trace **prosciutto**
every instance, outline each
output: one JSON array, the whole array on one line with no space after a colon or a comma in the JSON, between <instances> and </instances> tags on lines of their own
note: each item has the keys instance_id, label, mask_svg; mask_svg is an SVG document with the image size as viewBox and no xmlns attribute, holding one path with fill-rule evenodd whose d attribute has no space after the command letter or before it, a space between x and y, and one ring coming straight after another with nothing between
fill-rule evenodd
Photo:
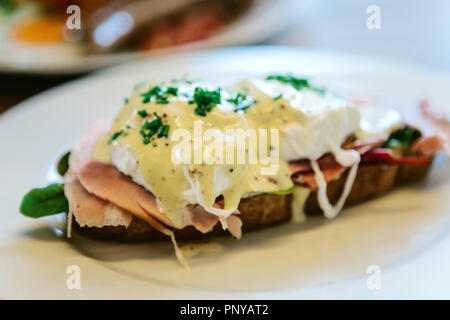
<instances>
[{"instance_id":1,"label":"prosciutto","mask_svg":"<svg viewBox=\"0 0 450 320\"><path fill-rule=\"evenodd\" d=\"M432 129L433 135L419 139L413 147L414 151L420 152L424 155L434 155L438 150L443 149L450 156L450 122L448 114L435 110L428 99L422 99L419 104L419 110L425 125L428 124Z\"/></svg>"},{"instance_id":2,"label":"prosciutto","mask_svg":"<svg viewBox=\"0 0 450 320\"><path fill-rule=\"evenodd\" d=\"M232 236L233 235L236 239L240 239L242 235L242 225L243 225L242 221L238 215L234 214L226 218L222 217L219 218L219 219L221 223L223 230L228 230Z\"/></svg>"},{"instance_id":3,"label":"prosciutto","mask_svg":"<svg viewBox=\"0 0 450 320\"><path fill-rule=\"evenodd\" d=\"M412 151L420 154L426 157L430 157L434 155L438 151L445 148L445 141L440 137L436 135L433 136L421 137L412 145L411 150Z\"/></svg>"},{"instance_id":4,"label":"prosciutto","mask_svg":"<svg viewBox=\"0 0 450 320\"><path fill-rule=\"evenodd\" d=\"M77 222L81 226L95 227L112 226L117 226L121 225L128 227L133 219L132 215L124 210L87 192L77 180L73 180L73 181L65 183L64 191L69 203L69 210L71 214L73 214Z\"/></svg>"},{"instance_id":5,"label":"prosciutto","mask_svg":"<svg viewBox=\"0 0 450 320\"><path fill-rule=\"evenodd\" d=\"M93 194L103 200L108 201L132 213L146 222L149 214L160 221L169 226L174 227L172 223L158 208L154 195L134 182L129 177L124 175L113 166L94 161L91 161L79 172L78 177L79 181L88 192Z\"/></svg>"},{"instance_id":6,"label":"prosciutto","mask_svg":"<svg viewBox=\"0 0 450 320\"><path fill-rule=\"evenodd\" d=\"M307 159L303 160L290 162L289 167L292 173L294 182L305 185L312 189L317 189L317 183L314 170L311 166L310 160ZM317 160L318 167L322 173L325 184L340 176L348 168L339 164L332 153L328 153ZM356 151L361 155L363 155L372 149L382 144L383 140L377 140L363 143L363 142L356 140L343 148L347 150L352 149Z\"/></svg>"}]
</instances>

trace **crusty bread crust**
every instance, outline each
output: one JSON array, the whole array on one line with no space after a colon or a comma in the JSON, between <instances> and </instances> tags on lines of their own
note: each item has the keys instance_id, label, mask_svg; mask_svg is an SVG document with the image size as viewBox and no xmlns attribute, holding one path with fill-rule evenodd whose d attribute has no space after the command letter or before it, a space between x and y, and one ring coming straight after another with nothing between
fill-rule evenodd
<instances>
[{"instance_id":1,"label":"crusty bread crust","mask_svg":"<svg viewBox=\"0 0 450 320\"><path fill-rule=\"evenodd\" d=\"M363 202L386 193L396 185L413 183L422 179L427 175L430 166L421 166L407 165L403 166L379 164L360 165L353 186L345 204L347 206ZM292 195L283 195L263 194L241 200L239 207L240 217L242 219L244 232L261 229L286 222L291 219L291 207ZM75 230L89 237L98 239L122 241L128 242L167 239L167 237L142 220L134 217L128 229L122 226L115 227L107 226L102 228L92 227L81 227L74 221L73 225ZM198 240L210 235L218 235L226 233L218 223L213 230L205 235L191 226L174 232L178 240ZM347 171L337 179L332 181L328 184L327 191L330 202L335 204L340 196L347 176ZM311 192L305 204L305 214L310 215L322 213L317 201L317 192Z\"/></svg>"}]
</instances>

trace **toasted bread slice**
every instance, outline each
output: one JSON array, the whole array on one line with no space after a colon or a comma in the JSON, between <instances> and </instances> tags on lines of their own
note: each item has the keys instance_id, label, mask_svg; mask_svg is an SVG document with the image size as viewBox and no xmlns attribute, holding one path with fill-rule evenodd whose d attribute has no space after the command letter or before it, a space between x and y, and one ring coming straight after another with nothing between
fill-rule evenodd
<instances>
[{"instance_id":1,"label":"toasted bread slice","mask_svg":"<svg viewBox=\"0 0 450 320\"><path fill-rule=\"evenodd\" d=\"M422 179L427 175L430 166L420 166L408 165L404 166L379 164L380 165L360 165L351 191L346 201L345 206L356 204L381 195L389 191L396 185L413 183ZM284 195L265 194L253 196L242 200L239 206L240 215L243 223L243 232L257 230L287 222L292 218L291 209L292 195ZM166 237L141 219L134 217L128 228L121 226L106 226L101 228L93 227L81 227L74 221L75 230L89 237L98 239L122 241L140 241L166 239ZM226 233L218 223L211 232L203 234L191 226L174 231L178 240L199 240L211 235L218 235ZM347 171L337 179L332 181L328 184L327 191L330 202L335 203L341 194L347 175ZM318 204L316 192L311 192L305 204L305 211L306 215L320 214L321 210Z\"/></svg>"}]
</instances>

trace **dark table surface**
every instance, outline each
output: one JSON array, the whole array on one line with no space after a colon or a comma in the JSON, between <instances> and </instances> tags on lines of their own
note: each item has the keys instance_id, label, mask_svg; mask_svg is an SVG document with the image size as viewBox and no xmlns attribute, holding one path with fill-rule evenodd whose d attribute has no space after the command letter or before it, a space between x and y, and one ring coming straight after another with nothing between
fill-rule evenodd
<instances>
[{"instance_id":1,"label":"dark table surface","mask_svg":"<svg viewBox=\"0 0 450 320\"><path fill-rule=\"evenodd\" d=\"M38 93L55 86L74 79L81 76L49 76L27 75L4 74L0 73L0 114L24 100Z\"/></svg>"}]
</instances>

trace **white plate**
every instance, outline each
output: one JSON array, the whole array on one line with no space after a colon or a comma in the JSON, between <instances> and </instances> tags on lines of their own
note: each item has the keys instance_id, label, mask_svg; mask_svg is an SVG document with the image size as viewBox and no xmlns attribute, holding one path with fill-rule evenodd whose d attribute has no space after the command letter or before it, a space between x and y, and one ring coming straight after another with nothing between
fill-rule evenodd
<instances>
[{"instance_id":1,"label":"white plate","mask_svg":"<svg viewBox=\"0 0 450 320\"><path fill-rule=\"evenodd\" d=\"M112 68L41 94L10 110L0 117L1 182L0 187L0 297L9 298L312 298L384 298L427 297L450 298L450 258L450 238L447 232L450 224L450 165L444 156L437 158L431 175L426 182L397 190L381 198L344 210L336 220L328 221L320 217L309 219L305 224L281 226L244 235L240 242L229 238L218 238L225 248L220 252L190 258L191 270L182 269L174 257L171 245L167 243L128 245L90 241L79 236L69 242L54 235L51 229L55 220L30 220L18 214L18 206L22 195L32 187L46 184L47 170L61 153L68 149L87 126L95 119L112 115L122 106L124 98L135 84L146 79L166 79L185 75L216 81L227 81L237 77L275 71L313 75L343 92L357 92L381 97L411 114L417 99L426 94L441 106L450 106L450 79L435 72L399 62L283 47L252 47L224 49L162 57ZM370 264L381 267L382 290L369 290L366 286L366 269ZM66 289L66 267L77 264L81 269L81 290Z\"/></svg>"},{"instance_id":2,"label":"white plate","mask_svg":"<svg viewBox=\"0 0 450 320\"><path fill-rule=\"evenodd\" d=\"M266 40L299 19L301 15L309 4L311 0L255 0L253 5L243 16L224 28L222 32L212 37L207 39L173 47L145 52L135 52L88 55L77 54L75 50L67 46L51 47L43 47L34 49L29 46L20 46L8 41L0 41L0 72L51 74L64 74L83 73L114 64L135 59L197 49L254 44Z\"/></svg>"}]
</instances>

